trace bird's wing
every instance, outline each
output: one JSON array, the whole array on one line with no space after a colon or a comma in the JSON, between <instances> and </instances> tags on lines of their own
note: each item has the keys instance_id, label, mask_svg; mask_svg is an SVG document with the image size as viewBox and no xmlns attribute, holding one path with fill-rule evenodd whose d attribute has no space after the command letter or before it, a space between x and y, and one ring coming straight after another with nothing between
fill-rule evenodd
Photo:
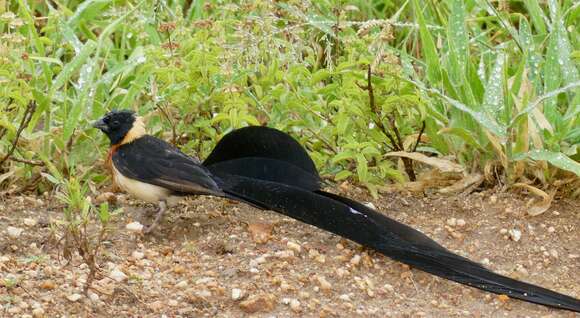
<instances>
[{"instance_id":1,"label":"bird's wing","mask_svg":"<svg viewBox=\"0 0 580 318\"><path fill-rule=\"evenodd\" d=\"M311 190L319 190L321 181L314 163L304 148L294 139L289 135L276 129L260 126L251 126L232 131L221 139L204 162L204 166L220 166L221 170L234 174L258 179L283 183Z\"/></svg>"},{"instance_id":2,"label":"bird's wing","mask_svg":"<svg viewBox=\"0 0 580 318\"><path fill-rule=\"evenodd\" d=\"M207 169L200 164L199 160L183 153L175 147L155 137L146 135L129 143L121 145L112 155L112 161L115 168L125 177L165 188L177 193L188 194L206 194L219 195L223 194Z\"/></svg>"},{"instance_id":3,"label":"bird's wing","mask_svg":"<svg viewBox=\"0 0 580 318\"><path fill-rule=\"evenodd\" d=\"M210 167L211 171L219 177L220 186L228 197L272 210L352 240L394 259L435 275L463 284L494 293L503 294L526 301L557 308L580 312L580 300L537 286L516 280L494 273L483 266L451 252L421 233L355 201L336 195L320 191L314 192L284 184L228 174Z\"/></svg>"}]
</instances>

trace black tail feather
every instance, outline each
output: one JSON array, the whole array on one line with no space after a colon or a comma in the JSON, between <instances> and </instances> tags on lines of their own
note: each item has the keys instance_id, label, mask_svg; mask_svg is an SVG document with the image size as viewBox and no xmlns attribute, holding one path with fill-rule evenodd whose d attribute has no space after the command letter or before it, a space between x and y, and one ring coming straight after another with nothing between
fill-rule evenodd
<instances>
[{"instance_id":1,"label":"black tail feather","mask_svg":"<svg viewBox=\"0 0 580 318\"><path fill-rule=\"evenodd\" d=\"M463 284L494 293L507 295L511 297L556 308L580 312L580 300L540 287L512 279L492 272L481 265L453 253L443 247L423 234L403 224L393 220L355 201L336 195L320 191L313 192L284 184L228 174L216 169L208 168L220 179L218 183L229 197L260 207L272 210L339 235L376 250L389 257L435 275Z\"/></svg>"}]
</instances>

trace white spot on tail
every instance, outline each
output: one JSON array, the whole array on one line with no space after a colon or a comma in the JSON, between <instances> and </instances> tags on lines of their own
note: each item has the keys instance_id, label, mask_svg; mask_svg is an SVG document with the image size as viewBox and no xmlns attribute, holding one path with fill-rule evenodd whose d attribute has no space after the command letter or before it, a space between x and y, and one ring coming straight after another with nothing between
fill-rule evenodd
<instances>
[{"instance_id":1,"label":"white spot on tail","mask_svg":"<svg viewBox=\"0 0 580 318\"><path fill-rule=\"evenodd\" d=\"M349 207L351 213L361 215L365 217L367 217L367 215L356 210L351 207Z\"/></svg>"}]
</instances>

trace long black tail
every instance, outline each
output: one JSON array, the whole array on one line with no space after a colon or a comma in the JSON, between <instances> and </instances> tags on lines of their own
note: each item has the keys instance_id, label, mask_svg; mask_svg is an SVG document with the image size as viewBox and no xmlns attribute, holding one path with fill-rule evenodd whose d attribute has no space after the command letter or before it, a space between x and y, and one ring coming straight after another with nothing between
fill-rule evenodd
<instances>
[{"instance_id":1,"label":"long black tail","mask_svg":"<svg viewBox=\"0 0 580 318\"><path fill-rule=\"evenodd\" d=\"M503 294L526 301L556 308L580 312L580 300L537 286L512 279L492 272L481 265L453 253L449 251L417 230L389 218L355 201L333 194L320 191L313 192L290 185L229 174L210 167L211 172L219 178L219 184L230 198L246 202L259 207L272 210L339 235L376 250L389 257L435 275L463 284L498 294Z\"/></svg>"}]
</instances>

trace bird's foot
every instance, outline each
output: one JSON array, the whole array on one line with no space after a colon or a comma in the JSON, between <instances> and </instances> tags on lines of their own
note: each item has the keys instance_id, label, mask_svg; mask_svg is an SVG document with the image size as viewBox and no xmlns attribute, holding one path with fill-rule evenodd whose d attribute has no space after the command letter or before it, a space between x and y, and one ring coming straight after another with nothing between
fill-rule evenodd
<instances>
[{"instance_id":1,"label":"bird's foot","mask_svg":"<svg viewBox=\"0 0 580 318\"><path fill-rule=\"evenodd\" d=\"M148 234L152 232L154 228L156 228L160 222L166 209L167 209L166 204L164 201L160 201L159 204L159 208L157 212L156 216L153 222L153 223L148 226L144 227L143 232L144 234Z\"/></svg>"}]
</instances>

